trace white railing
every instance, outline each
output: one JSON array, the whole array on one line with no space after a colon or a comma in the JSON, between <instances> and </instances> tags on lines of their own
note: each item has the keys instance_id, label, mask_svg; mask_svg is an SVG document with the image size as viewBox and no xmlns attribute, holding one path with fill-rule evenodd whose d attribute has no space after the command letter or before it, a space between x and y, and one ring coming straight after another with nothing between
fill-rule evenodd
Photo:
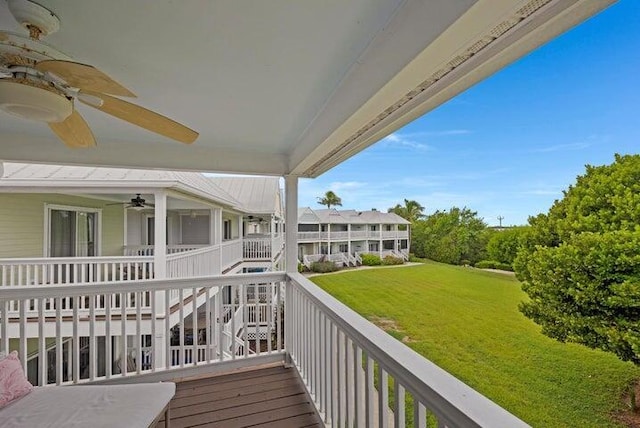
<instances>
[{"instance_id":1,"label":"white railing","mask_svg":"<svg viewBox=\"0 0 640 428\"><path fill-rule=\"evenodd\" d=\"M221 270L220 261L220 246L210 246L188 251L171 254L167 256L167 278L181 278L199 276L215 275L220 274Z\"/></svg>"},{"instance_id":2,"label":"white railing","mask_svg":"<svg viewBox=\"0 0 640 428\"><path fill-rule=\"evenodd\" d=\"M243 258L246 260L267 259L267 260L271 259L272 255L271 246L271 238L246 238L246 236L243 240Z\"/></svg>"},{"instance_id":3,"label":"white railing","mask_svg":"<svg viewBox=\"0 0 640 428\"><path fill-rule=\"evenodd\" d=\"M330 234L331 241L332 240L344 240L348 239L349 235L349 232L347 231L332 231Z\"/></svg>"},{"instance_id":4,"label":"white railing","mask_svg":"<svg viewBox=\"0 0 640 428\"><path fill-rule=\"evenodd\" d=\"M357 252L355 253L354 254L354 258L355 260L358 264L362 264L362 260L361 255Z\"/></svg>"},{"instance_id":5,"label":"white railing","mask_svg":"<svg viewBox=\"0 0 640 428\"><path fill-rule=\"evenodd\" d=\"M298 240L319 240L320 238L320 232L318 231L313 231L311 232L298 232Z\"/></svg>"},{"instance_id":6,"label":"white railing","mask_svg":"<svg viewBox=\"0 0 640 428\"><path fill-rule=\"evenodd\" d=\"M203 363L223 362L230 359L247 358L253 355L282 353L283 347L280 312L274 308L282 305L281 283L285 280L284 272L181 279L140 281L123 283L44 286L14 286L0 287L0 351L18 350L20 356L27 356L27 342L36 339L39 347L36 373L29 372L26 359L22 358L24 371L32 378L35 374L40 386L49 383L66 384L127 377L136 374L166 370L176 366L182 368ZM222 352L223 322L216 322L224 317L223 295L256 295L265 288L270 296L275 296L262 304L274 306L273 313L266 321L273 336L261 344L258 326L251 326L248 315L235 321L245 333L254 331L254 341L247 334L242 342L232 341L229 353ZM115 302L142 300L146 294L151 308L144 314L140 304L130 311ZM176 290L183 294L195 295L198 289L201 299L180 300L178 304L171 303L169 296ZM72 315L62 314L62 301L71 301ZM47 345L53 341L56 345L54 360L47 357ZM89 300L89 311L80 311L80 304L83 299ZM97 314L96 305L98 301L105 302L103 315ZM55 302L53 313L45 310L47 301ZM241 345L245 349L255 348L255 354L238 352ZM10 314L9 307L19 307L18 314ZM33 300L37 303L34 308L28 307Z\"/></svg>"},{"instance_id":7,"label":"white railing","mask_svg":"<svg viewBox=\"0 0 640 428\"><path fill-rule=\"evenodd\" d=\"M367 238L368 235L366 230L352 230L351 233L351 238L354 239L360 239Z\"/></svg>"},{"instance_id":8,"label":"white railing","mask_svg":"<svg viewBox=\"0 0 640 428\"><path fill-rule=\"evenodd\" d=\"M289 274L286 291L285 322L285 347L327 425L363 427L376 426L383 427L392 425L396 428L408 426L425 427L429 418L429 426L448 427L528 427L525 423L424 358L341 303L299 274Z\"/></svg>"},{"instance_id":9,"label":"white railing","mask_svg":"<svg viewBox=\"0 0 640 428\"><path fill-rule=\"evenodd\" d=\"M37 380L38 385L78 383L101 380L136 381L136 376L154 372L165 379L211 370L215 365L242 362L248 366L260 355L284 357L295 366L325 423L330 426L364 426L425 427L429 418L429 426L448 427L526 427L526 424L384 332L297 273L268 273L104 284L85 284L46 286L16 286L0 287L0 351L18 350L21 355L27 355L27 340L34 338L38 340ZM83 296L90 296L92 301L113 302L118 295L121 301L145 293L150 294L151 316L143 317L139 309L132 314L108 306L104 317L98 318L92 308L87 316L74 309L72 317L63 316L57 308L53 319L48 319L40 309L34 318L27 315L27 302L53 300L59 303L63 298L76 302ZM261 294L267 295L267 311L255 310L255 320L265 317L273 334L268 341L260 341L258 324L251 326L248 308L243 310L241 318L232 317L244 332L254 330L254 341L248 335L229 341L229 352L222 350L222 339L225 335L224 324L216 321L225 317L223 296L252 296L259 299ZM204 291L201 306L195 299L171 306L168 297L173 289L195 293L196 288ZM16 319L7 315L8 307L13 304L21 309ZM48 359L47 345L53 340L56 345L54 359ZM201 315L186 317L186 306L192 306L191 313ZM279 308L284 301L284 330ZM53 326L53 335L46 334L45 324ZM282 282L286 282L285 296L281 294ZM24 358L23 367L29 377L29 369ZM239 353L240 348L256 351ZM185 367L199 371L186 372Z\"/></svg>"},{"instance_id":10,"label":"white railing","mask_svg":"<svg viewBox=\"0 0 640 428\"><path fill-rule=\"evenodd\" d=\"M127 245L123 247L123 254L126 256L154 256L154 245ZM172 244L167 246L167 254L172 254L195 250L200 248L207 247L207 245L179 244Z\"/></svg>"},{"instance_id":11,"label":"white railing","mask_svg":"<svg viewBox=\"0 0 640 428\"><path fill-rule=\"evenodd\" d=\"M0 259L0 286L21 285L62 284L122 281L130 281L153 278L154 274L153 257L53 257L51 258L30 258Z\"/></svg>"},{"instance_id":12,"label":"white railing","mask_svg":"<svg viewBox=\"0 0 640 428\"><path fill-rule=\"evenodd\" d=\"M243 245L242 240L238 239L224 242L220 245L221 257L221 271L223 272L227 269L243 261Z\"/></svg>"}]
</instances>

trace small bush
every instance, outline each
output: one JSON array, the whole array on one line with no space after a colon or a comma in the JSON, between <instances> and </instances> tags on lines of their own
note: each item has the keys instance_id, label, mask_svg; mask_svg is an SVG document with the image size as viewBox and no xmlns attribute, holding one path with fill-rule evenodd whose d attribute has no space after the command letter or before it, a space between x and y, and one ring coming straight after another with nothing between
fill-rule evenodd
<instances>
[{"instance_id":1,"label":"small bush","mask_svg":"<svg viewBox=\"0 0 640 428\"><path fill-rule=\"evenodd\" d=\"M513 271L513 267L509 264L496 261L492 260L484 260L475 264L476 269L477 268L484 269L496 269L500 270Z\"/></svg>"},{"instance_id":2,"label":"small bush","mask_svg":"<svg viewBox=\"0 0 640 428\"><path fill-rule=\"evenodd\" d=\"M313 262L310 269L312 272L319 273L324 273L333 272L339 270L339 269L334 262L328 261L320 261L318 262Z\"/></svg>"},{"instance_id":3,"label":"small bush","mask_svg":"<svg viewBox=\"0 0 640 428\"><path fill-rule=\"evenodd\" d=\"M404 264L404 260L401 258L395 257L390 255L386 255L381 261L382 265L400 265Z\"/></svg>"},{"instance_id":4,"label":"small bush","mask_svg":"<svg viewBox=\"0 0 640 428\"><path fill-rule=\"evenodd\" d=\"M477 262L475 265L476 268L483 269L495 269L498 262L491 260L484 260Z\"/></svg>"},{"instance_id":5,"label":"small bush","mask_svg":"<svg viewBox=\"0 0 640 428\"><path fill-rule=\"evenodd\" d=\"M298 263L297 269L299 273L301 273L305 271L306 267L302 263Z\"/></svg>"},{"instance_id":6,"label":"small bush","mask_svg":"<svg viewBox=\"0 0 640 428\"><path fill-rule=\"evenodd\" d=\"M513 271L513 267L510 264L506 263L496 262L495 269L503 270L508 271Z\"/></svg>"},{"instance_id":7,"label":"small bush","mask_svg":"<svg viewBox=\"0 0 640 428\"><path fill-rule=\"evenodd\" d=\"M465 259L460 261L460 265L465 266L470 266L472 263L468 260Z\"/></svg>"},{"instance_id":8,"label":"small bush","mask_svg":"<svg viewBox=\"0 0 640 428\"><path fill-rule=\"evenodd\" d=\"M362 263L363 265L368 266L377 266L382 264L382 261L379 256L371 254L363 254L361 255Z\"/></svg>"},{"instance_id":9,"label":"small bush","mask_svg":"<svg viewBox=\"0 0 640 428\"><path fill-rule=\"evenodd\" d=\"M412 253L410 253L409 258L409 262L419 263L423 263L427 260L426 259L417 257Z\"/></svg>"}]
</instances>

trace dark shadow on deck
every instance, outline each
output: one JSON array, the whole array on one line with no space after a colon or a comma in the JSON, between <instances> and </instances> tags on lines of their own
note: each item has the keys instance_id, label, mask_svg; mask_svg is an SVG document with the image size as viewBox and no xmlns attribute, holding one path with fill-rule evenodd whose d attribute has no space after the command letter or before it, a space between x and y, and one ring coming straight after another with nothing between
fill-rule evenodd
<instances>
[{"instance_id":1,"label":"dark shadow on deck","mask_svg":"<svg viewBox=\"0 0 640 428\"><path fill-rule=\"evenodd\" d=\"M170 424L171 428L194 427L310 427L319 427L323 425L295 369L279 366L176 383L176 394L170 404ZM164 418L156 426L164 428Z\"/></svg>"}]
</instances>

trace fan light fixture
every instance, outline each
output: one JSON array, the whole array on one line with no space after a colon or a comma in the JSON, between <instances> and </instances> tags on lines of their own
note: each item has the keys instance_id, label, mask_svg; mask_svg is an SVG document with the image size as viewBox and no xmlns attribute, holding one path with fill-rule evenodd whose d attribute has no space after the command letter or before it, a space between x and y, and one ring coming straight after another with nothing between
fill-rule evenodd
<instances>
[{"instance_id":1,"label":"fan light fixture","mask_svg":"<svg viewBox=\"0 0 640 428\"><path fill-rule=\"evenodd\" d=\"M49 90L5 80L0 80L0 109L14 116L26 119L50 123L58 123L63 121L73 113L73 103L65 97Z\"/></svg>"}]
</instances>

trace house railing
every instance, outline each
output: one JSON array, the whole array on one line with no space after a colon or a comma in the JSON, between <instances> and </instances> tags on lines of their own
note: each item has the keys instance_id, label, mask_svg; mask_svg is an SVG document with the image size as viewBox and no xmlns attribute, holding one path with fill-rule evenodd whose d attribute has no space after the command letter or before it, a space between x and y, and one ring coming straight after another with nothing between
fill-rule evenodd
<instances>
[{"instance_id":1,"label":"house railing","mask_svg":"<svg viewBox=\"0 0 640 428\"><path fill-rule=\"evenodd\" d=\"M232 341L229 352L221 352L224 322L217 322L224 317L222 295L256 294L261 290L267 289L270 296L276 297L264 303L276 307L282 306L281 284L285 278L284 272L275 273L245 274L182 279L44 286L14 286L0 287L0 351L17 350L21 356L28 355L28 344L35 339L38 344L37 384L44 385L52 382L58 385L128 377L145 373L227 361L258 355L280 354L283 348L281 311L273 309L276 316L266 319L273 336L261 349L258 326L251 326L248 315L235 320L245 332L255 329L254 339L249 339L249 335L240 343ZM148 311L143 311L143 305L134 305L133 310L115 303L126 301L143 302L143 296L148 296ZM178 304L172 303L170 297L176 291L184 295L200 295L201 299L181 299ZM47 347L52 341L56 344L55 357L49 359ZM71 302L71 314L63 313L63 301ZM83 298L89 302L89 311L80 310L80 302ZM240 346L256 349L255 353L239 352ZM27 366L27 361L23 358L22 363L27 376L33 377ZM104 301L104 311L99 313L95 305ZM47 301L56 302L52 311L46 308ZM17 313L10 312L11 307L19 308ZM202 361L203 349L206 360Z\"/></svg>"},{"instance_id":2,"label":"house railing","mask_svg":"<svg viewBox=\"0 0 640 428\"><path fill-rule=\"evenodd\" d=\"M154 256L154 245L125 245L123 248L123 255L128 256ZM208 246L206 245L195 245L183 244L175 245L177 244L167 245L167 254L172 254L199 249Z\"/></svg>"},{"instance_id":3,"label":"house railing","mask_svg":"<svg viewBox=\"0 0 640 428\"><path fill-rule=\"evenodd\" d=\"M421 356L374 325L299 274L290 274L286 287L285 322L285 348L293 363L297 368L326 423L332 426L388 426L392 417L394 427L426 427L428 417L431 426L446 427L527 427L525 423Z\"/></svg>"},{"instance_id":4,"label":"house railing","mask_svg":"<svg viewBox=\"0 0 640 428\"><path fill-rule=\"evenodd\" d=\"M243 261L243 244L241 239L235 239L237 240L227 241L223 242L220 246L221 256L221 268L223 272L227 269L234 266L239 263Z\"/></svg>"},{"instance_id":5,"label":"house railing","mask_svg":"<svg viewBox=\"0 0 640 428\"><path fill-rule=\"evenodd\" d=\"M245 237L243 240L243 255L244 259L253 260L261 259L265 259L270 260L272 256L271 245L271 238L249 238Z\"/></svg>"},{"instance_id":6,"label":"house railing","mask_svg":"<svg viewBox=\"0 0 640 428\"><path fill-rule=\"evenodd\" d=\"M215 245L178 253L171 254L167 256L167 278L178 278L213 275L220 274L221 270L220 261L220 246Z\"/></svg>"},{"instance_id":7,"label":"house railing","mask_svg":"<svg viewBox=\"0 0 640 428\"><path fill-rule=\"evenodd\" d=\"M153 257L131 257L119 256L117 257L65 257L0 259L0 286L21 285L45 285L124 281L132 281L153 278L154 274L154 268Z\"/></svg>"}]
</instances>

